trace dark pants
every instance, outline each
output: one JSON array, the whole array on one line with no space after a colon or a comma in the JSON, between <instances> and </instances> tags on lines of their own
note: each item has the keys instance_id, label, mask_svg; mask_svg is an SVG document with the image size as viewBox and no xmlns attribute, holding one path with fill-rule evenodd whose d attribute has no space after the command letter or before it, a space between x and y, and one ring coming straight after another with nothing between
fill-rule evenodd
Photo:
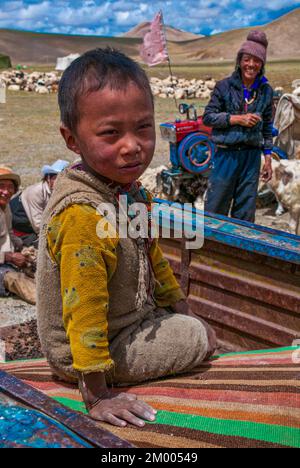
<instances>
[{"instance_id":1,"label":"dark pants","mask_svg":"<svg viewBox=\"0 0 300 468\"><path fill-rule=\"evenodd\" d=\"M12 214L12 223L13 229L19 233L24 233L22 234L17 234L22 240L24 246L28 247L33 245L36 248L38 248L38 238L32 227L24 208L21 199L21 193L13 198L10 202L10 206Z\"/></svg>"},{"instance_id":2,"label":"dark pants","mask_svg":"<svg viewBox=\"0 0 300 468\"><path fill-rule=\"evenodd\" d=\"M0 267L0 297L5 297L9 295L9 293L6 289L4 285L4 277L7 272L13 271L17 271L17 269L10 265L6 264L1 264Z\"/></svg>"},{"instance_id":3,"label":"dark pants","mask_svg":"<svg viewBox=\"0 0 300 468\"><path fill-rule=\"evenodd\" d=\"M231 217L239 219L254 222L255 218L256 200L260 173L261 161L261 150L257 149L245 150L234 150L218 148L214 161L214 165L209 178L207 197L205 204L205 211L228 216L231 206Z\"/></svg>"}]
</instances>

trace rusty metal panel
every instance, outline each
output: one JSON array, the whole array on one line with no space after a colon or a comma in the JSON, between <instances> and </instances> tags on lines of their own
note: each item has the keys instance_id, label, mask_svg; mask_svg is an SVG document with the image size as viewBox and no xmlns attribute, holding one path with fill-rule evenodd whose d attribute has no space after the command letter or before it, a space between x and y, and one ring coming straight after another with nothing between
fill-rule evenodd
<instances>
[{"instance_id":1,"label":"rusty metal panel","mask_svg":"<svg viewBox=\"0 0 300 468\"><path fill-rule=\"evenodd\" d=\"M219 342L222 347L231 350L241 350L256 349L268 347L290 346L295 338L300 338L300 285L298 265L290 262L229 246L216 241L205 240L203 248L197 251L192 251L188 271L188 288L186 276L186 265L184 274L184 287L188 294L188 300L193 312L207 320L216 330ZM182 242L176 239L160 239L160 244L180 282L184 263L186 264L186 252L183 263Z\"/></svg>"}]
</instances>

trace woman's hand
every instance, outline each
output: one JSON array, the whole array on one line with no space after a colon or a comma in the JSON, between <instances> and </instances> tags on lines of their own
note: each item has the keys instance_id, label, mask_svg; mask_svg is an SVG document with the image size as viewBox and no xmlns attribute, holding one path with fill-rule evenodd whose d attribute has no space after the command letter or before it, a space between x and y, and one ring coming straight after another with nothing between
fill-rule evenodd
<instances>
[{"instance_id":1,"label":"woman's hand","mask_svg":"<svg viewBox=\"0 0 300 468\"><path fill-rule=\"evenodd\" d=\"M89 411L89 416L96 420L107 422L115 426L124 427L129 423L138 427L143 427L145 424L145 420L154 422L157 411L144 402L137 399L137 395L122 393L115 395L109 392L104 398L95 403Z\"/></svg>"},{"instance_id":2,"label":"woman's hand","mask_svg":"<svg viewBox=\"0 0 300 468\"><path fill-rule=\"evenodd\" d=\"M262 181L266 183L270 181L272 177L273 173L272 166L272 161L271 157L267 157L265 160L265 162L261 172L261 177Z\"/></svg>"},{"instance_id":3,"label":"woman's hand","mask_svg":"<svg viewBox=\"0 0 300 468\"><path fill-rule=\"evenodd\" d=\"M24 254L18 253L9 252L5 254L5 262L13 264L19 268L25 267L28 263L28 259L23 255Z\"/></svg>"},{"instance_id":4,"label":"woman's hand","mask_svg":"<svg viewBox=\"0 0 300 468\"><path fill-rule=\"evenodd\" d=\"M230 118L230 124L233 125L239 125L250 128L255 126L260 120L261 122L261 118L258 114L248 113L247 114L235 115L231 115Z\"/></svg>"}]
</instances>

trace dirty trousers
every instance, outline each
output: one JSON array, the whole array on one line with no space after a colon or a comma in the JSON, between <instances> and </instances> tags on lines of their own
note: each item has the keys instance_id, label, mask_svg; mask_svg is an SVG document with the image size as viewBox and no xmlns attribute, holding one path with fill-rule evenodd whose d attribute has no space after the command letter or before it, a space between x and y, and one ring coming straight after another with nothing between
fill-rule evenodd
<instances>
[{"instance_id":1,"label":"dirty trousers","mask_svg":"<svg viewBox=\"0 0 300 468\"><path fill-rule=\"evenodd\" d=\"M16 271L8 271L4 276L4 280L3 282L6 290L20 298L30 304L36 304L36 287L34 279L27 276L24 273Z\"/></svg>"},{"instance_id":2,"label":"dirty trousers","mask_svg":"<svg viewBox=\"0 0 300 468\"><path fill-rule=\"evenodd\" d=\"M112 383L119 385L133 384L166 376L190 371L198 366L204 359L207 353L209 344L206 330L202 323L194 318L179 314L174 314L163 308L158 308L151 312L138 324L122 331L112 342L110 346L111 355L115 363L114 371L110 374L112 378Z\"/></svg>"},{"instance_id":3,"label":"dirty trousers","mask_svg":"<svg viewBox=\"0 0 300 468\"><path fill-rule=\"evenodd\" d=\"M117 386L131 385L162 377L191 371L198 367L207 354L209 347L208 336L205 328L201 322L195 318L179 314L172 313L166 309L158 308L147 314L145 318L134 324L121 330L110 343L110 352L115 364L114 368L106 374L107 385L113 384ZM52 362L51 367L55 377L70 382L75 382L74 377L67 375L60 369L54 367Z\"/></svg>"},{"instance_id":4,"label":"dirty trousers","mask_svg":"<svg viewBox=\"0 0 300 468\"><path fill-rule=\"evenodd\" d=\"M17 269L8 264L1 264L0 267L0 297L6 297L9 295L9 291L5 288L4 279L5 276L8 272L13 271L13 273Z\"/></svg>"}]
</instances>

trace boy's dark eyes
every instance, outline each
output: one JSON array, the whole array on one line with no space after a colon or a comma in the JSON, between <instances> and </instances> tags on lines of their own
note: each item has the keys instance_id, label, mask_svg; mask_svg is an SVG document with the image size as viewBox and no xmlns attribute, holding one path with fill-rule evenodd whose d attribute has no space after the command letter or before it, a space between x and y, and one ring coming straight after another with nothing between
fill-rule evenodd
<instances>
[{"instance_id":1,"label":"boy's dark eyes","mask_svg":"<svg viewBox=\"0 0 300 468\"><path fill-rule=\"evenodd\" d=\"M119 134L120 133L119 130L115 129L107 129L97 133L97 136L114 136ZM152 128L152 123L145 123L140 125L136 128L139 130L141 129L141 130L149 128Z\"/></svg>"},{"instance_id":2,"label":"boy's dark eyes","mask_svg":"<svg viewBox=\"0 0 300 468\"><path fill-rule=\"evenodd\" d=\"M151 128L152 126L152 124L150 123L146 123L139 126L141 127L138 127L142 129L147 128Z\"/></svg>"},{"instance_id":3,"label":"boy's dark eyes","mask_svg":"<svg viewBox=\"0 0 300 468\"><path fill-rule=\"evenodd\" d=\"M108 130L104 130L97 133L97 136L115 135L118 134L118 131L114 129L106 129Z\"/></svg>"},{"instance_id":4,"label":"boy's dark eyes","mask_svg":"<svg viewBox=\"0 0 300 468\"><path fill-rule=\"evenodd\" d=\"M138 133L139 132L141 131L145 131L150 129L154 126L153 125L152 123L142 123L144 124L140 124L137 128Z\"/></svg>"}]
</instances>

